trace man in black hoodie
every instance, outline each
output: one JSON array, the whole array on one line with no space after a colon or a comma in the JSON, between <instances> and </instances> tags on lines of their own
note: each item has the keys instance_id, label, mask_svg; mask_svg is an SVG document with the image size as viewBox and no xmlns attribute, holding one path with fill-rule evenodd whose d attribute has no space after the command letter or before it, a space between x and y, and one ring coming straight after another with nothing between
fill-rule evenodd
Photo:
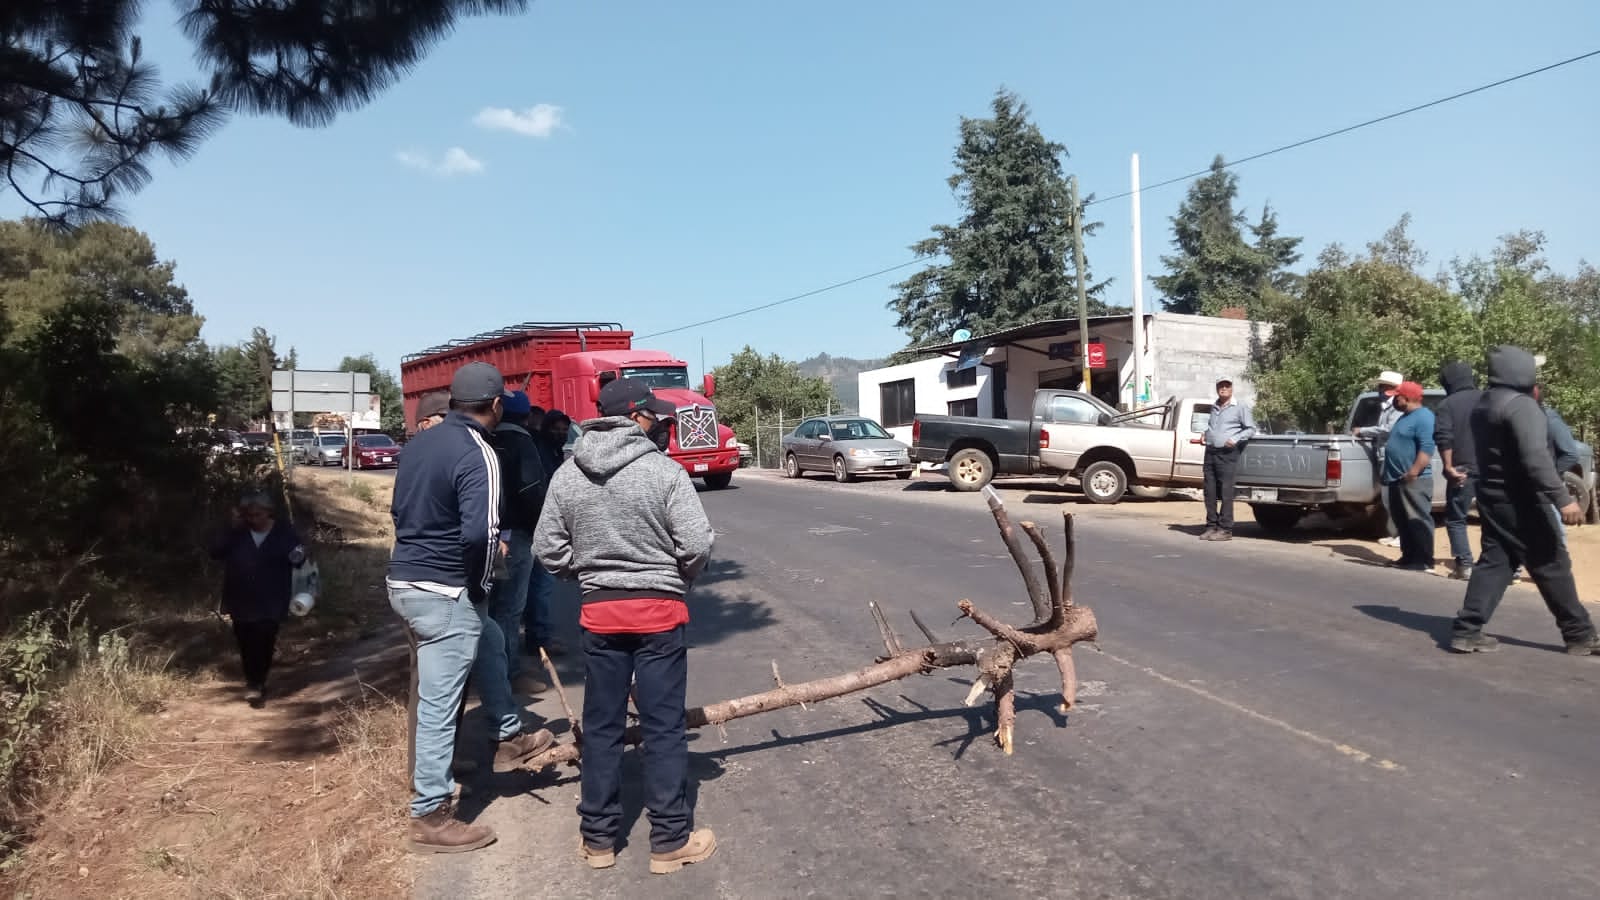
<instances>
[{"instance_id":1,"label":"man in black hoodie","mask_svg":"<svg viewBox=\"0 0 1600 900\"><path fill-rule=\"evenodd\" d=\"M1489 386L1470 418L1479 471L1477 503L1482 526L1481 555L1471 575L1463 605L1454 622L1450 650L1461 653L1497 650L1498 641L1481 633L1509 586L1514 566L1525 565L1558 624L1569 655L1600 655L1600 641L1587 611L1579 599L1570 560L1558 522L1577 525L1582 515L1557 473L1549 447L1547 418L1532 395L1536 371L1534 356L1515 346L1500 346L1489 353Z\"/></svg>"},{"instance_id":2,"label":"man in black hoodie","mask_svg":"<svg viewBox=\"0 0 1600 900\"><path fill-rule=\"evenodd\" d=\"M1441 366L1440 377L1448 395L1437 409L1434 440L1442 458L1447 485L1445 515L1445 526L1454 563L1452 578L1466 581L1470 576L1473 564L1473 554L1467 531L1467 520L1475 495L1476 462L1469 418L1482 397L1471 365L1459 360Z\"/></svg>"}]
</instances>

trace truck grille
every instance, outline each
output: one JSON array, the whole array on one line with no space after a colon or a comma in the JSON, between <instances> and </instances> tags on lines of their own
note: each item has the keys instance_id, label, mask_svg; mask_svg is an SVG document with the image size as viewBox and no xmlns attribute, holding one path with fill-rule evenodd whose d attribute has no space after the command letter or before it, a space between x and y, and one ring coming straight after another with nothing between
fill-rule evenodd
<instances>
[{"instance_id":1,"label":"truck grille","mask_svg":"<svg viewBox=\"0 0 1600 900\"><path fill-rule=\"evenodd\" d=\"M679 448L686 451L713 450L719 448L717 423L714 408L695 406L679 409L677 416L677 437Z\"/></svg>"}]
</instances>

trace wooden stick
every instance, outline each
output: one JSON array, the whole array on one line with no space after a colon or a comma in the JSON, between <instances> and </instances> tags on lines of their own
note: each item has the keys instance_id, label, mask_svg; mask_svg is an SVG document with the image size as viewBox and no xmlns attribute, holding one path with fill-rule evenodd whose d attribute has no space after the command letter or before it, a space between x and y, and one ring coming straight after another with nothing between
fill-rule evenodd
<instances>
[{"instance_id":1,"label":"wooden stick","mask_svg":"<svg viewBox=\"0 0 1600 900\"><path fill-rule=\"evenodd\" d=\"M1037 549L1044 567L1051 603L1051 615L1062 605L1062 586L1061 577L1053 554L1044 535L1037 525L1031 521L1023 521L1020 526L1032 541Z\"/></svg>"},{"instance_id":2,"label":"wooden stick","mask_svg":"<svg viewBox=\"0 0 1600 900\"><path fill-rule=\"evenodd\" d=\"M909 611L910 617L919 630L924 634L930 644L936 644L941 642L935 635L920 617L914 609Z\"/></svg>"},{"instance_id":3,"label":"wooden stick","mask_svg":"<svg viewBox=\"0 0 1600 900\"><path fill-rule=\"evenodd\" d=\"M557 671L542 645L539 650L539 655L544 666L558 695L566 716L570 722L575 742L581 746L582 730L580 718L571 706Z\"/></svg>"},{"instance_id":4,"label":"wooden stick","mask_svg":"<svg viewBox=\"0 0 1600 900\"><path fill-rule=\"evenodd\" d=\"M1005 510L1004 502L991 485L983 489L988 505L1006 546L1024 581L1034 612L1034 624L1041 624L1049 619L1052 609L1050 599L1040 580L1032 560L1028 555Z\"/></svg>"},{"instance_id":5,"label":"wooden stick","mask_svg":"<svg viewBox=\"0 0 1600 900\"><path fill-rule=\"evenodd\" d=\"M894 657L903 652L903 648L882 610L875 601L869 601L869 609L875 620L886 649L887 657Z\"/></svg>"}]
</instances>

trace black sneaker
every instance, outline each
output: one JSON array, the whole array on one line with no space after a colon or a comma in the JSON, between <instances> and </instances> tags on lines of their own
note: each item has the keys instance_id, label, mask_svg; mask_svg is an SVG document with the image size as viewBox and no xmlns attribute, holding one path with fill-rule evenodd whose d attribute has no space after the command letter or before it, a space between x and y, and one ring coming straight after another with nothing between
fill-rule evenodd
<instances>
[{"instance_id":1,"label":"black sneaker","mask_svg":"<svg viewBox=\"0 0 1600 900\"><path fill-rule=\"evenodd\" d=\"M1579 656L1600 655L1600 635L1595 635L1584 641L1569 643L1566 647L1567 655Z\"/></svg>"},{"instance_id":2,"label":"black sneaker","mask_svg":"<svg viewBox=\"0 0 1600 900\"><path fill-rule=\"evenodd\" d=\"M1467 654L1478 652L1494 652L1500 649L1498 640L1491 636L1480 634L1470 636L1452 638L1449 647L1452 652Z\"/></svg>"}]
</instances>

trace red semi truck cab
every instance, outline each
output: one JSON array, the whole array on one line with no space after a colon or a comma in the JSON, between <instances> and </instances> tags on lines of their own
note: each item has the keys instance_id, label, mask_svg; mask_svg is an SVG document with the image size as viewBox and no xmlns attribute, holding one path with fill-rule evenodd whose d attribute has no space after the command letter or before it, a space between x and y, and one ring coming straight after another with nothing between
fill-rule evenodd
<instances>
[{"instance_id":1,"label":"red semi truck cab","mask_svg":"<svg viewBox=\"0 0 1600 900\"><path fill-rule=\"evenodd\" d=\"M667 452L693 477L702 478L710 489L727 488L739 463L738 445L732 430L718 421L711 399L690 387L687 364L661 351L632 349L632 334L616 323L537 323L529 322L437 346L405 357L400 365L408 431L414 430L416 403L424 394L447 389L455 371L469 362L482 361L496 365L510 387L526 390L532 402L546 409L560 409L578 423L596 416L598 391L603 383L617 377L633 377L649 383L656 395L677 407L677 420ZM708 376L706 389L713 393L714 384Z\"/></svg>"}]
</instances>

